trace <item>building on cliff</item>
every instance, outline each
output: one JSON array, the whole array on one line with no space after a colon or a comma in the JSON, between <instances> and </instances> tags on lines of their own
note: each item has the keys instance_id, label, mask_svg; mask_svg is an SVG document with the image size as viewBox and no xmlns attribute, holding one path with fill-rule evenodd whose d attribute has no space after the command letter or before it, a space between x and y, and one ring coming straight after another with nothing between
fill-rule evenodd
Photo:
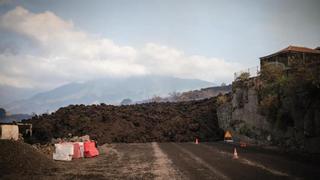
<instances>
[{"instance_id":1,"label":"building on cliff","mask_svg":"<svg viewBox=\"0 0 320 180\"><path fill-rule=\"evenodd\" d=\"M296 68L301 65L305 66L309 68L318 67L320 66L320 47L313 49L305 47L293 46L288 46L288 47L281 50L272 54L266 56L260 57L260 67L258 66L253 67L237 72L234 73L234 79L235 81L240 80L242 75L245 75L249 77L247 78L255 78L259 76L261 72L265 68L270 65L275 66L277 66L281 68L288 73L291 72L295 72L295 68Z\"/></svg>"},{"instance_id":2,"label":"building on cliff","mask_svg":"<svg viewBox=\"0 0 320 180\"><path fill-rule=\"evenodd\" d=\"M262 71L265 66L270 64L279 66L283 67L284 70L288 70L292 68L296 65L307 65L309 66L320 65L320 47L318 47L314 49L304 47L292 46L288 46L288 47L277 52L260 58L260 66Z\"/></svg>"},{"instance_id":3,"label":"building on cliff","mask_svg":"<svg viewBox=\"0 0 320 180\"><path fill-rule=\"evenodd\" d=\"M218 107L217 112L219 127L232 133L235 140L239 139L254 143L263 144L273 144L288 148L301 150L307 152L316 153L320 153L320 100L319 87L317 83L319 83L320 53L320 47L313 49L304 47L291 46L272 54L260 58L260 68L251 68L235 73L235 79L232 84L232 91L229 96L230 100ZM263 79L265 72L277 73L277 71L268 71L268 65L273 65L281 67L287 72L287 75L295 75L290 78L286 78L287 82L280 81L276 83L268 79ZM307 84L299 81L308 81ZM306 75L301 73L309 72ZM277 76L269 76L272 78ZM286 88L280 86L287 86Z\"/></svg>"}]
</instances>

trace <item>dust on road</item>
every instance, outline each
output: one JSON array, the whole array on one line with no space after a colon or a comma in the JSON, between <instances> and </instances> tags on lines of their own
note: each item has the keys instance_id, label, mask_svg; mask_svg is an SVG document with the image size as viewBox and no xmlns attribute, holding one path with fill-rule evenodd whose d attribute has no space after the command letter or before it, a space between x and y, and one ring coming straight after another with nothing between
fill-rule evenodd
<instances>
[{"instance_id":1,"label":"dust on road","mask_svg":"<svg viewBox=\"0 0 320 180\"><path fill-rule=\"evenodd\" d=\"M182 174L179 170L174 167L172 161L168 158L166 154L163 153L158 144L159 143L153 142L152 145L154 153L155 161L153 164L153 172L156 176L156 178L154 178L158 180L161 179L165 180L166 179L188 179L187 177Z\"/></svg>"}]
</instances>

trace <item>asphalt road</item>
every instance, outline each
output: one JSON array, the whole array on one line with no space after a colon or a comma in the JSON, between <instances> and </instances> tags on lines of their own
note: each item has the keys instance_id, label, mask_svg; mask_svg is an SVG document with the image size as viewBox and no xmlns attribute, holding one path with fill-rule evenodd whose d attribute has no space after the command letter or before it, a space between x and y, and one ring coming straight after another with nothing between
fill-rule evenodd
<instances>
[{"instance_id":1,"label":"asphalt road","mask_svg":"<svg viewBox=\"0 0 320 180\"><path fill-rule=\"evenodd\" d=\"M260 179L258 180L267 179L320 179L320 166L316 163L312 163L300 157L294 157L294 156L270 150L266 150L253 147L242 148L237 145L222 143L202 143L198 144L190 143L160 143L159 146L172 162L172 168L174 168L181 172L188 179ZM235 147L237 150L239 159L233 159L233 153Z\"/></svg>"}]
</instances>

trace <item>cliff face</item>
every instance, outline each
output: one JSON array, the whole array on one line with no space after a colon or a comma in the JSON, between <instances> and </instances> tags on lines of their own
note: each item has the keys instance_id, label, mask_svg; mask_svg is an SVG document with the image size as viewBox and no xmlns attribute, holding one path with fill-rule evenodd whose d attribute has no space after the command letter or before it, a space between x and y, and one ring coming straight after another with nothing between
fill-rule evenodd
<instances>
[{"instance_id":1,"label":"cliff face","mask_svg":"<svg viewBox=\"0 0 320 180\"><path fill-rule=\"evenodd\" d=\"M222 104L218 107L217 111L219 126L225 130L230 130L233 132L235 139L240 139L254 143L261 144L272 144L289 149L315 153L320 153L320 94L319 89L315 86L310 87L305 84L293 85L288 83L279 88L279 93L272 93L271 89L266 89L261 88L261 80L258 78L249 79L233 83L233 92L229 96L229 101ZM276 86L270 88L274 90Z\"/></svg>"},{"instance_id":2,"label":"cliff face","mask_svg":"<svg viewBox=\"0 0 320 180\"><path fill-rule=\"evenodd\" d=\"M259 112L258 97L258 93L253 86L240 86L234 85L233 91L230 95L230 101L223 104L218 107L217 112L219 125L222 129L232 131L235 139L240 139L248 141L252 143L270 143L271 139L271 124L267 121L266 117L260 114Z\"/></svg>"},{"instance_id":3,"label":"cliff face","mask_svg":"<svg viewBox=\"0 0 320 180\"><path fill-rule=\"evenodd\" d=\"M288 126L282 130L275 131L278 138L278 142L284 145L294 147L298 149L302 149L309 152L320 153L320 92L310 93L302 91L292 96L288 97L281 98L282 105L279 109L287 116L279 118L283 120L287 120L284 124Z\"/></svg>"},{"instance_id":4,"label":"cliff face","mask_svg":"<svg viewBox=\"0 0 320 180\"><path fill-rule=\"evenodd\" d=\"M221 105L217 107L217 114L219 127L223 129L223 130L227 130L231 127L230 126L232 119L232 104L229 102L225 102L227 103L221 104Z\"/></svg>"},{"instance_id":5,"label":"cliff face","mask_svg":"<svg viewBox=\"0 0 320 180\"><path fill-rule=\"evenodd\" d=\"M245 122L250 128L255 129L259 129L270 130L270 125L267 121L265 117L260 114L258 110L258 95L256 90L251 87L247 88L236 88L234 92L233 91L232 106L233 110L232 115L232 119L236 121L238 121Z\"/></svg>"}]
</instances>

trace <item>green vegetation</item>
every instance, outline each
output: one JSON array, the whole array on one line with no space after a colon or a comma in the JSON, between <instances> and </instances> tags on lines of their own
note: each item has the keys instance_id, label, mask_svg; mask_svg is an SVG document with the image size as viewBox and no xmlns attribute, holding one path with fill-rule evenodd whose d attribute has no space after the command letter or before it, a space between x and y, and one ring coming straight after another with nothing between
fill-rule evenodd
<instances>
[{"instance_id":1,"label":"green vegetation","mask_svg":"<svg viewBox=\"0 0 320 180\"><path fill-rule=\"evenodd\" d=\"M235 91L236 88L242 88L240 89L248 88L248 86L247 81L248 81L250 77L250 73L246 72L242 72L239 76L238 75L233 83L232 87L232 91Z\"/></svg>"},{"instance_id":2,"label":"green vegetation","mask_svg":"<svg viewBox=\"0 0 320 180\"><path fill-rule=\"evenodd\" d=\"M228 94L219 94L217 97L217 103L219 106L224 104L230 101L231 101L230 95Z\"/></svg>"},{"instance_id":3,"label":"green vegetation","mask_svg":"<svg viewBox=\"0 0 320 180\"><path fill-rule=\"evenodd\" d=\"M313 124L318 124L314 116L314 112L310 112L310 107L318 106L316 105L320 99L320 69L318 66L310 67L304 65L300 65L288 70L284 70L279 67L270 65L262 68L260 79L262 83L258 90L259 96L260 110L262 114L266 116L273 126L279 130L286 131L288 127L294 127L301 131L306 131L305 126L304 128L305 121L309 121ZM307 113L312 113L311 117L305 117ZM315 131L311 131L311 134L315 134ZM296 121L302 121L300 123Z\"/></svg>"},{"instance_id":4,"label":"green vegetation","mask_svg":"<svg viewBox=\"0 0 320 180\"><path fill-rule=\"evenodd\" d=\"M246 72L242 72L236 79L236 81L241 80L239 81L244 81L248 79L249 79L250 75L250 73Z\"/></svg>"},{"instance_id":5,"label":"green vegetation","mask_svg":"<svg viewBox=\"0 0 320 180\"><path fill-rule=\"evenodd\" d=\"M247 125L243 125L239 130L239 133L248 137L254 138L252 137L254 137L254 133L252 131Z\"/></svg>"}]
</instances>

